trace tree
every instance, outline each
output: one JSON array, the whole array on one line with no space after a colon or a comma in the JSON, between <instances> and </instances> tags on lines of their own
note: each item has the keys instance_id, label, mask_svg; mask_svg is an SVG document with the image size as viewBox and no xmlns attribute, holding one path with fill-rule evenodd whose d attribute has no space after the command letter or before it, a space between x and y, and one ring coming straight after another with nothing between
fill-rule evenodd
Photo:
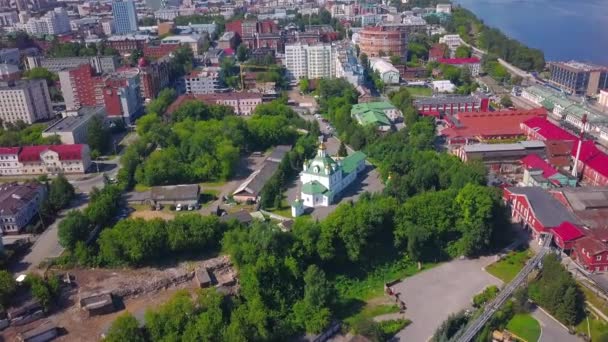
<instances>
[{"instance_id":1,"label":"tree","mask_svg":"<svg viewBox=\"0 0 608 342\"><path fill-rule=\"evenodd\" d=\"M51 208L57 211L68 206L71 201L74 197L75 193L75 189L67 180L64 175L60 174L50 184L48 192L48 200Z\"/></svg>"},{"instance_id":2,"label":"tree","mask_svg":"<svg viewBox=\"0 0 608 342\"><path fill-rule=\"evenodd\" d=\"M60 282L58 276L50 276L46 281L37 275L33 274L28 274L27 283L30 287L31 292L33 297L38 301L45 311L48 311L55 302L60 293Z\"/></svg>"},{"instance_id":3,"label":"tree","mask_svg":"<svg viewBox=\"0 0 608 342\"><path fill-rule=\"evenodd\" d=\"M65 219L63 219L59 224L58 233L60 245L69 250L73 250L77 242L86 240L90 233L90 221L81 211L73 210L68 213Z\"/></svg>"},{"instance_id":4,"label":"tree","mask_svg":"<svg viewBox=\"0 0 608 342\"><path fill-rule=\"evenodd\" d=\"M143 51L140 49L134 49L130 54L129 59L131 63L131 65L138 65L140 58L144 57Z\"/></svg>"},{"instance_id":5,"label":"tree","mask_svg":"<svg viewBox=\"0 0 608 342\"><path fill-rule=\"evenodd\" d=\"M240 44L237 49L237 57L238 61L243 62L244 62L248 59L249 51L249 50L245 44Z\"/></svg>"},{"instance_id":6,"label":"tree","mask_svg":"<svg viewBox=\"0 0 608 342\"><path fill-rule=\"evenodd\" d=\"M87 142L90 147L92 151L96 151L101 154L107 151L111 143L111 135L109 130L105 127L102 119L96 116L92 118L88 125L87 132Z\"/></svg>"},{"instance_id":7,"label":"tree","mask_svg":"<svg viewBox=\"0 0 608 342\"><path fill-rule=\"evenodd\" d=\"M23 77L29 79L45 79L47 82L48 86L53 86L55 82L59 79L57 74L52 72L47 69L43 67L35 67L25 72L24 73Z\"/></svg>"},{"instance_id":8,"label":"tree","mask_svg":"<svg viewBox=\"0 0 608 342\"><path fill-rule=\"evenodd\" d=\"M455 57L458 58L467 58L471 57L471 55L472 51L470 47L463 45L462 45L458 47L455 52Z\"/></svg>"},{"instance_id":9,"label":"tree","mask_svg":"<svg viewBox=\"0 0 608 342\"><path fill-rule=\"evenodd\" d=\"M501 98L500 102L501 106L505 108L509 108L513 106L513 103L511 99L508 95L503 95Z\"/></svg>"},{"instance_id":10,"label":"tree","mask_svg":"<svg viewBox=\"0 0 608 342\"><path fill-rule=\"evenodd\" d=\"M306 78L302 78L299 83L300 91L303 93L308 93L310 85L309 80Z\"/></svg>"},{"instance_id":11,"label":"tree","mask_svg":"<svg viewBox=\"0 0 608 342\"><path fill-rule=\"evenodd\" d=\"M122 342L126 341L135 342L142 342L146 341L142 332L139 327L139 323L135 317L129 312L126 312L115 319L109 329L104 341L113 342Z\"/></svg>"},{"instance_id":12,"label":"tree","mask_svg":"<svg viewBox=\"0 0 608 342\"><path fill-rule=\"evenodd\" d=\"M0 270L0 310L5 310L9 302L16 290L16 283L11 273L4 270Z\"/></svg>"},{"instance_id":13,"label":"tree","mask_svg":"<svg viewBox=\"0 0 608 342\"><path fill-rule=\"evenodd\" d=\"M337 153L339 157L346 157L348 154L346 147L346 146L342 140L340 143L340 145Z\"/></svg>"}]
</instances>

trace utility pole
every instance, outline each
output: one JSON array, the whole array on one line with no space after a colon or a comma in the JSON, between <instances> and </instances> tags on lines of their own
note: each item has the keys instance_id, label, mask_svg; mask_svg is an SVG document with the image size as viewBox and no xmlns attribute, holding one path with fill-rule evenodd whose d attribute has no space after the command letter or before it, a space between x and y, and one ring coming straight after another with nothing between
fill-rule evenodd
<instances>
[{"instance_id":1,"label":"utility pole","mask_svg":"<svg viewBox=\"0 0 608 342\"><path fill-rule=\"evenodd\" d=\"M579 140L575 159L572 172L572 176L576 178L578 178L578 170L577 170L580 157L580 154L583 141L584 137L587 120L587 114L584 114L582 118L582 126Z\"/></svg>"}]
</instances>

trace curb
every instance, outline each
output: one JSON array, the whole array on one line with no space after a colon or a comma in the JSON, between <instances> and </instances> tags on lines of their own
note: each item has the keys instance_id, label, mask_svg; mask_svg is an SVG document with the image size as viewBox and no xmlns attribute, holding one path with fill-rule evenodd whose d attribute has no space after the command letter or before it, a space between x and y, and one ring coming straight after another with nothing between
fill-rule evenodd
<instances>
[{"instance_id":1,"label":"curb","mask_svg":"<svg viewBox=\"0 0 608 342\"><path fill-rule=\"evenodd\" d=\"M537 305L536 307L553 320L557 323L563 328L567 331L569 332L569 329L563 324L546 311L541 307Z\"/></svg>"}]
</instances>

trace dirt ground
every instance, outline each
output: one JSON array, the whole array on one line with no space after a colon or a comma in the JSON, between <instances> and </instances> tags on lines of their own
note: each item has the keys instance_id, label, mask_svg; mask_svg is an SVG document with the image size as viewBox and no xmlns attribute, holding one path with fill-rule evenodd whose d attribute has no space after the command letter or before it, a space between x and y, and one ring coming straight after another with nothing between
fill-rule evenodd
<instances>
[{"instance_id":1,"label":"dirt ground","mask_svg":"<svg viewBox=\"0 0 608 342\"><path fill-rule=\"evenodd\" d=\"M70 288L64 290L61 302L61 309L54 312L49 316L21 327L10 327L0 334L0 341L16 341L18 333L37 327L44 321L50 321L65 331L56 341L98 341L109 328L116 317L128 311L143 323L146 311L157 307L168 300L179 290L186 290L194 293L199 287L193 272L203 267L209 270L217 284L225 284L234 283L236 274L227 255L196 261L183 262L172 267L161 268L119 269L75 269L60 272L63 274L68 273L73 281ZM115 295L120 303L115 313L89 317L88 313L78 305L80 298L110 292ZM231 286L235 291L237 287Z\"/></svg>"},{"instance_id":2,"label":"dirt ground","mask_svg":"<svg viewBox=\"0 0 608 342\"><path fill-rule=\"evenodd\" d=\"M173 213L166 211L162 211L142 210L138 210L133 212L130 216L132 218L142 218L146 220L150 220L152 219L159 218L165 220L171 220L175 217L174 213Z\"/></svg>"}]
</instances>

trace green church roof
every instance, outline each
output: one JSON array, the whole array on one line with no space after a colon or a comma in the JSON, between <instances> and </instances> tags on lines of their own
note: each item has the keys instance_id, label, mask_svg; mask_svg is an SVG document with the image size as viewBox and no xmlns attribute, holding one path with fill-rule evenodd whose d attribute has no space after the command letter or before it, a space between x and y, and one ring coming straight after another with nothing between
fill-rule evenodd
<instances>
[{"instance_id":1,"label":"green church roof","mask_svg":"<svg viewBox=\"0 0 608 342\"><path fill-rule=\"evenodd\" d=\"M309 182L302 185L302 193L310 195L327 193L329 192L327 188L317 181L311 181L313 182Z\"/></svg>"},{"instance_id":2,"label":"green church roof","mask_svg":"<svg viewBox=\"0 0 608 342\"><path fill-rule=\"evenodd\" d=\"M349 173L354 172L358 164L366 159L366 155L362 152L358 151L344 158L341 163L343 171L346 173Z\"/></svg>"}]
</instances>

